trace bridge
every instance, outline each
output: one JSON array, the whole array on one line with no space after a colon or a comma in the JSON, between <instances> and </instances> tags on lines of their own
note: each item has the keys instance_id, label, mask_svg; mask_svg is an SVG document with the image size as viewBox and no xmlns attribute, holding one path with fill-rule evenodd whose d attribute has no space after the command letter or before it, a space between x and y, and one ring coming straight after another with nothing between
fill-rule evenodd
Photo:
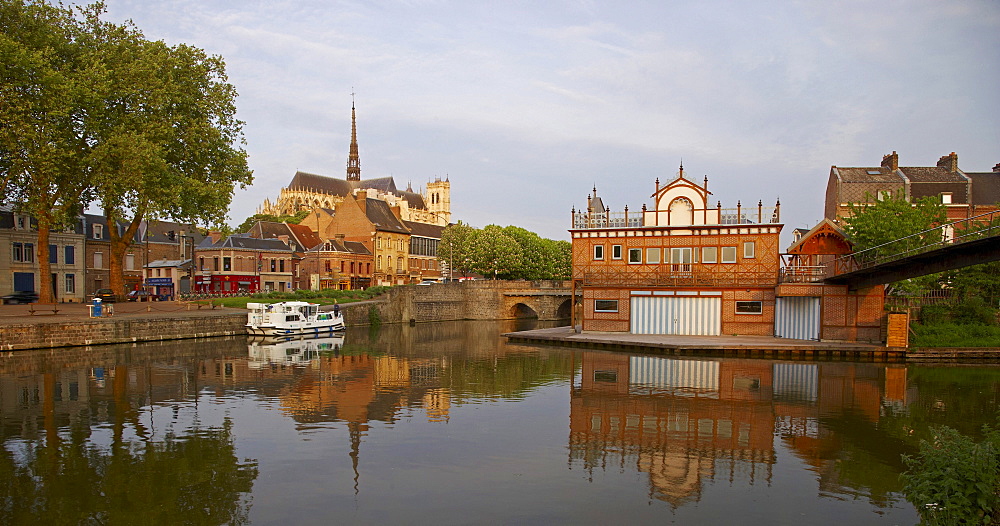
<instances>
[{"instance_id":1,"label":"bridge","mask_svg":"<svg viewBox=\"0 0 1000 526\"><path fill-rule=\"evenodd\" d=\"M988 262L1000 261L1000 212L994 211L942 225L874 247L835 259L822 269L825 282L833 284L846 284L850 290L878 285Z\"/></svg>"}]
</instances>

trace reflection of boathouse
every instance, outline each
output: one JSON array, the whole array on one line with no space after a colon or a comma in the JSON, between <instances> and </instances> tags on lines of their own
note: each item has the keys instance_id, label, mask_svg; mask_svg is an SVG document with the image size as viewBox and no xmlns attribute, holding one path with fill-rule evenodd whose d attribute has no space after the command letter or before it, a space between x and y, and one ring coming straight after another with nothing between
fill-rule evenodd
<instances>
[{"instance_id":1,"label":"reflection of boathouse","mask_svg":"<svg viewBox=\"0 0 1000 526\"><path fill-rule=\"evenodd\" d=\"M770 484L773 466L778 460L774 442L776 434L795 455L824 473L835 469L832 455L841 443L836 431L820 424L845 414L858 415L868 422L877 423L883 404L903 400L905 393L905 369L862 364L775 362L751 360L713 360L679 359L583 351L579 375L572 380L569 447L571 463L581 464L588 472L613 466L635 465L638 470L649 474L651 496L677 506L700 498L703 481L720 479L751 484L763 480Z\"/></svg>"}]
</instances>

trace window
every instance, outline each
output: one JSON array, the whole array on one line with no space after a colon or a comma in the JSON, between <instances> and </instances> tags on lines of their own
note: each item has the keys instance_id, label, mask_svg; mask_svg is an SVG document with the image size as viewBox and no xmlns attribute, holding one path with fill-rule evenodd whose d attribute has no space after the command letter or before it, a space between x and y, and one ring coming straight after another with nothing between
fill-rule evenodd
<instances>
[{"instance_id":1,"label":"window","mask_svg":"<svg viewBox=\"0 0 1000 526\"><path fill-rule=\"evenodd\" d=\"M646 248L646 264L658 264L660 261L660 248Z\"/></svg>"},{"instance_id":2,"label":"window","mask_svg":"<svg viewBox=\"0 0 1000 526\"><path fill-rule=\"evenodd\" d=\"M594 307L595 312L618 312L618 300L595 300Z\"/></svg>"},{"instance_id":3,"label":"window","mask_svg":"<svg viewBox=\"0 0 1000 526\"><path fill-rule=\"evenodd\" d=\"M69 245L64 247L64 259L65 264L70 265L75 264L75 246Z\"/></svg>"},{"instance_id":4,"label":"window","mask_svg":"<svg viewBox=\"0 0 1000 526\"><path fill-rule=\"evenodd\" d=\"M952 202L952 193L942 193L941 196L941 200L942 204L951 204Z\"/></svg>"},{"instance_id":5,"label":"window","mask_svg":"<svg viewBox=\"0 0 1000 526\"><path fill-rule=\"evenodd\" d=\"M203 270L201 271L207 270L204 265L204 257L199 257L199 260L198 269Z\"/></svg>"},{"instance_id":6,"label":"window","mask_svg":"<svg viewBox=\"0 0 1000 526\"><path fill-rule=\"evenodd\" d=\"M285 261L286 260L283 259L279 260L279 272L285 272Z\"/></svg>"},{"instance_id":7,"label":"window","mask_svg":"<svg viewBox=\"0 0 1000 526\"><path fill-rule=\"evenodd\" d=\"M719 261L717 259L718 247L702 247L702 263L716 263Z\"/></svg>"},{"instance_id":8,"label":"window","mask_svg":"<svg viewBox=\"0 0 1000 526\"><path fill-rule=\"evenodd\" d=\"M762 301L736 301L736 314L762 314Z\"/></svg>"},{"instance_id":9,"label":"window","mask_svg":"<svg viewBox=\"0 0 1000 526\"><path fill-rule=\"evenodd\" d=\"M34 247L33 243L23 243L24 250L23 257L23 262L34 262Z\"/></svg>"},{"instance_id":10,"label":"window","mask_svg":"<svg viewBox=\"0 0 1000 526\"><path fill-rule=\"evenodd\" d=\"M12 259L16 262L20 262L24 261L24 248L22 243L18 242L14 242L12 245L13 250Z\"/></svg>"},{"instance_id":11,"label":"window","mask_svg":"<svg viewBox=\"0 0 1000 526\"><path fill-rule=\"evenodd\" d=\"M93 227L93 238L96 239L102 239L103 237L103 225L99 224L94 224Z\"/></svg>"},{"instance_id":12,"label":"window","mask_svg":"<svg viewBox=\"0 0 1000 526\"><path fill-rule=\"evenodd\" d=\"M672 248L670 254L671 271L675 272L691 272L692 254L692 249L689 247L682 247L680 248Z\"/></svg>"},{"instance_id":13,"label":"window","mask_svg":"<svg viewBox=\"0 0 1000 526\"><path fill-rule=\"evenodd\" d=\"M612 259L617 260L621 260L622 258L622 246L620 245L613 245L612 248Z\"/></svg>"},{"instance_id":14,"label":"window","mask_svg":"<svg viewBox=\"0 0 1000 526\"><path fill-rule=\"evenodd\" d=\"M49 264L58 264L58 249L57 245L49 245Z\"/></svg>"},{"instance_id":15,"label":"window","mask_svg":"<svg viewBox=\"0 0 1000 526\"><path fill-rule=\"evenodd\" d=\"M755 258L755 241L743 242L743 258Z\"/></svg>"},{"instance_id":16,"label":"window","mask_svg":"<svg viewBox=\"0 0 1000 526\"><path fill-rule=\"evenodd\" d=\"M724 263L736 263L736 247L722 247L721 262Z\"/></svg>"},{"instance_id":17,"label":"window","mask_svg":"<svg viewBox=\"0 0 1000 526\"><path fill-rule=\"evenodd\" d=\"M104 268L103 263L103 252L95 252L93 256L93 264L94 268L99 269Z\"/></svg>"},{"instance_id":18,"label":"window","mask_svg":"<svg viewBox=\"0 0 1000 526\"><path fill-rule=\"evenodd\" d=\"M593 260L604 260L604 245L596 245L593 247L594 251Z\"/></svg>"},{"instance_id":19,"label":"window","mask_svg":"<svg viewBox=\"0 0 1000 526\"><path fill-rule=\"evenodd\" d=\"M223 257L223 271L231 271L232 269L232 258L230 257Z\"/></svg>"},{"instance_id":20,"label":"window","mask_svg":"<svg viewBox=\"0 0 1000 526\"><path fill-rule=\"evenodd\" d=\"M65 292L68 294L75 294L75 274L65 274Z\"/></svg>"},{"instance_id":21,"label":"window","mask_svg":"<svg viewBox=\"0 0 1000 526\"><path fill-rule=\"evenodd\" d=\"M213 260L213 271L219 271L220 266L219 263L219 257L214 255Z\"/></svg>"},{"instance_id":22,"label":"window","mask_svg":"<svg viewBox=\"0 0 1000 526\"><path fill-rule=\"evenodd\" d=\"M272 272L276 272L276 260L272 258L270 260L270 271Z\"/></svg>"},{"instance_id":23,"label":"window","mask_svg":"<svg viewBox=\"0 0 1000 526\"><path fill-rule=\"evenodd\" d=\"M637 248L630 248L628 254L629 254L629 258L628 262L631 264L638 264L642 262L642 253L641 249Z\"/></svg>"},{"instance_id":24,"label":"window","mask_svg":"<svg viewBox=\"0 0 1000 526\"><path fill-rule=\"evenodd\" d=\"M127 254L126 256L125 269L128 270L134 270L135 268L135 258L134 254Z\"/></svg>"}]
</instances>

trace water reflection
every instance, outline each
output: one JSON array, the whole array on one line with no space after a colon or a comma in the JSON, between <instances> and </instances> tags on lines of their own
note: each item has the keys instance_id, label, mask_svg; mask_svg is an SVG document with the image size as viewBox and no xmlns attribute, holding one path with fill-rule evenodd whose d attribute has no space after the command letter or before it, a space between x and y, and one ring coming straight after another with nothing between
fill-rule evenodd
<instances>
[{"instance_id":1,"label":"water reflection","mask_svg":"<svg viewBox=\"0 0 1000 526\"><path fill-rule=\"evenodd\" d=\"M610 503L621 511L612 519L649 522L670 509L678 522L724 523L750 505L760 522L915 522L916 514L899 496L900 453L912 453L931 425L946 424L972 434L996 415L1000 394L998 369L708 358L681 359L505 343L500 333L518 328L511 324L458 322L352 330L342 337L265 342L243 338L10 353L0 359L0 483L0 522L136 522L151 515L156 522L237 523L259 521L407 522L417 512L428 522L503 522L517 508L518 517L581 523L600 519ZM436 506L445 495L458 508Z\"/></svg>"},{"instance_id":2,"label":"water reflection","mask_svg":"<svg viewBox=\"0 0 1000 526\"><path fill-rule=\"evenodd\" d=\"M747 484L770 483L778 456L775 440L819 475L821 491L839 494L864 494L883 506L899 500L887 494L899 488L892 480L902 468L898 453L913 447L882 435L876 428L881 416L907 406L906 367L867 364L782 362L746 359L679 359L600 352L581 352L579 374L573 378L570 420L570 458L590 471L608 466L634 465L648 475L651 495L676 507L700 499L705 480L723 479ZM866 449L894 449L876 461L890 468L883 479L857 476L849 470L841 470L845 447L862 433Z\"/></svg>"}]
</instances>

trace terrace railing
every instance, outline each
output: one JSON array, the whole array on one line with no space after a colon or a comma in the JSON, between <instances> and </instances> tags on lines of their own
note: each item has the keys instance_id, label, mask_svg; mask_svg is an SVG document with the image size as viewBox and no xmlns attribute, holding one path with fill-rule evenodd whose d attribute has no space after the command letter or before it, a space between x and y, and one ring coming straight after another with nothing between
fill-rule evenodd
<instances>
[{"instance_id":1,"label":"terrace railing","mask_svg":"<svg viewBox=\"0 0 1000 526\"><path fill-rule=\"evenodd\" d=\"M618 287L625 288L648 287L652 288L671 287L705 287L712 288L769 287L776 285L778 277L776 272L743 272L739 271L717 272L691 272L641 271L631 268L624 270L607 270L584 272L582 277L583 285L589 287Z\"/></svg>"}]
</instances>

